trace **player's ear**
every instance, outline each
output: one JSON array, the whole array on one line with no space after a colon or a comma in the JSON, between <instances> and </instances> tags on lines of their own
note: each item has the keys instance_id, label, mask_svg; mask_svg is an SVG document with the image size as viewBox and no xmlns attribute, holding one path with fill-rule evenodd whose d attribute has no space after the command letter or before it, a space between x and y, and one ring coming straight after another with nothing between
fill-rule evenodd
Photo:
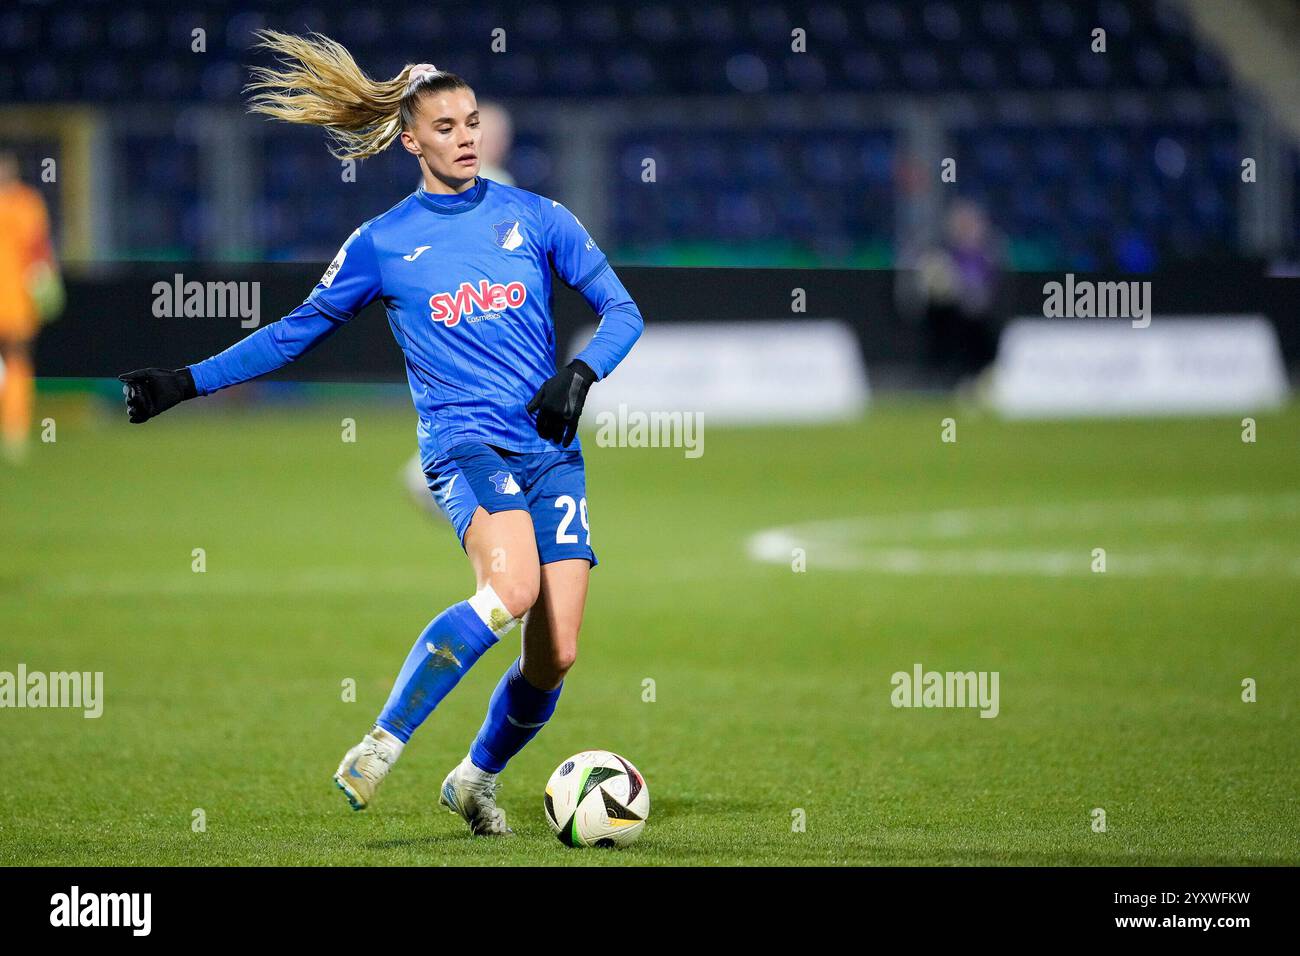
<instances>
[{"instance_id":1,"label":"player's ear","mask_svg":"<svg viewBox=\"0 0 1300 956\"><path fill-rule=\"evenodd\" d=\"M399 137L403 147L409 153L416 156L421 156L419 145L409 130L403 129Z\"/></svg>"}]
</instances>

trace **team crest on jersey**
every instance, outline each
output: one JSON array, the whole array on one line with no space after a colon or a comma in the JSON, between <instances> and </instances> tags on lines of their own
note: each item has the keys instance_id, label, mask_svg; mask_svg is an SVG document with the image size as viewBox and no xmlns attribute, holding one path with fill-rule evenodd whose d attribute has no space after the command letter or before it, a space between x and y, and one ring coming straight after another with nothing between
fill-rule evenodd
<instances>
[{"instance_id":1,"label":"team crest on jersey","mask_svg":"<svg viewBox=\"0 0 1300 956\"><path fill-rule=\"evenodd\" d=\"M520 488L515 479L509 472L503 471L498 471L489 476L489 478L498 494L515 494L520 492Z\"/></svg>"},{"instance_id":2,"label":"team crest on jersey","mask_svg":"<svg viewBox=\"0 0 1300 956\"><path fill-rule=\"evenodd\" d=\"M506 219L492 225L496 244L507 251L517 249L523 242L523 238L518 220L514 219Z\"/></svg>"},{"instance_id":3,"label":"team crest on jersey","mask_svg":"<svg viewBox=\"0 0 1300 956\"><path fill-rule=\"evenodd\" d=\"M454 291L434 293L429 300L431 319L444 323L448 328L458 325L462 318L475 322L490 318L500 318L504 310L521 307L527 300L527 289L521 281L515 281L505 284L483 279L476 284L465 281Z\"/></svg>"}]
</instances>

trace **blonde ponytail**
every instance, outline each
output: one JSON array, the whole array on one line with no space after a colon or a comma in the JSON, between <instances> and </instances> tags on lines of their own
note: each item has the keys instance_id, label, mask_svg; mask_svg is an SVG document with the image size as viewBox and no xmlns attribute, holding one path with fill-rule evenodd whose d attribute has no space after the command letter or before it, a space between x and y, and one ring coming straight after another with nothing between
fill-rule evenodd
<instances>
[{"instance_id":1,"label":"blonde ponytail","mask_svg":"<svg viewBox=\"0 0 1300 956\"><path fill-rule=\"evenodd\" d=\"M318 32L300 36L270 30L258 30L259 46L281 55L280 68L252 68L253 81L244 88L253 93L248 110L288 122L324 126L330 138L329 152L339 159L360 159L382 153L414 119L416 106L421 94L456 88L470 88L459 76L445 72L412 71L423 64L407 64L393 79L374 81L361 69L344 46Z\"/></svg>"}]
</instances>

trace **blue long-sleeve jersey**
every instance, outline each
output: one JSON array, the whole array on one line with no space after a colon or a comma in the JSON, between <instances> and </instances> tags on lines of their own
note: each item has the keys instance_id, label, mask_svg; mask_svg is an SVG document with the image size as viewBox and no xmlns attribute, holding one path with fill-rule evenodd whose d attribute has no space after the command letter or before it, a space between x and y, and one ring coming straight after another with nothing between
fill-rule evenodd
<instances>
[{"instance_id":1,"label":"blue long-sleeve jersey","mask_svg":"<svg viewBox=\"0 0 1300 956\"><path fill-rule=\"evenodd\" d=\"M425 465L462 441L478 441L517 452L551 451L558 446L539 437L525 406L544 381L556 372L555 333L550 310L552 268L563 282L579 291L601 319L592 341L577 355L603 380L627 354L644 328L640 313L597 245L577 219L557 201L480 177L473 188L455 196L432 195L420 188L386 212L364 223L349 237L303 304L279 321L271 323L216 356L190 367L201 396L279 368L303 354L377 298L382 298L395 339L404 353L409 386L419 418L417 433Z\"/></svg>"}]
</instances>

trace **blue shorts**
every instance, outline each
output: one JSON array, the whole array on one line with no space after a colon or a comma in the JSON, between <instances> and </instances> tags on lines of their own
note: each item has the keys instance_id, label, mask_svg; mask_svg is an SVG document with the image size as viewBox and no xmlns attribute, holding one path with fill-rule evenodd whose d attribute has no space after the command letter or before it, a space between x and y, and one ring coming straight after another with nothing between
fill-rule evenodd
<instances>
[{"instance_id":1,"label":"blue shorts","mask_svg":"<svg viewBox=\"0 0 1300 956\"><path fill-rule=\"evenodd\" d=\"M463 549L464 537L478 506L491 514L511 510L526 510L532 518L541 565L569 559L586 558L593 567L598 563L591 546L585 486L585 465L579 449L518 454L481 443L464 443L439 456L424 473L434 499L455 530Z\"/></svg>"}]
</instances>

